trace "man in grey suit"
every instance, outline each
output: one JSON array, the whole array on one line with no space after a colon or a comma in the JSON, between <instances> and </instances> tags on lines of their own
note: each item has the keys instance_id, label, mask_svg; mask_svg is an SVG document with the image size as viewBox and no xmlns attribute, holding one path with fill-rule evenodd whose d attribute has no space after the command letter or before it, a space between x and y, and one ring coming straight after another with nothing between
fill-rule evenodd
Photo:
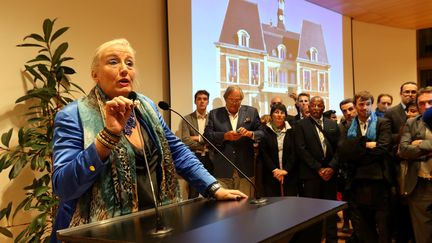
<instances>
[{"instance_id":1,"label":"man in grey suit","mask_svg":"<svg viewBox=\"0 0 432 243\"><path fill-rule=\"evenodd\" d=\"M234 163L251 179L254 180L254 144L263 137L264 134L257 109L253 107L241 104L244 97L242 90L239 86L229 86L224 93L225 107L218 108L210 111L207 124L204 135L228 158ZM254 196L254 189L252 185L228 164L220 154L214 153L212 160L214 167L214 175L223 187L230 188L237 188L249 196Z\"/></svg>"},{"instance_id":2,"label":"man in grey suit","mask_svg":"<svg viewBox=\"0 0 432 243\"><path fill-rule=\"evenodd\" d=\"M406 105L410 102L415 101L417 92L417 84L413 82L404 82L400 87L400 96L401 102L397 105L388 109L385 114L384 117L388 119L391 125L392 139L392 149L394 158L395 170L398 174L400 170L400 159L398 158L397 151L401 130L407 119L406 111ZM394 230L393 235L394 240L398 243L401 242L401 243L408 242L414 238L413 232L411 224L409 212L405 202L403 202L403 198L396 198L394 206L394 213L395 219L391 221L393 221L395 225L393 226Z\"/></svg>"},{"instance_id":3,"label":"man in grey suit","mask_svg":"<svg viewBox=\"0 0 432 243\"><path fill-rule=\"evenodd\" d=\"M202 163L207 170L212 174L213 172L213 165L209 157L208 145L202 137L190 126L184 121L182 121L181 140L194 152L197 157ZM205 90L198 90L194 96L194 102L196 106L196 110L184 117L188 122L202 134L204 133L204 130L207 123L207 108L209 101L209 93ZM187 185L188 197L189 199L193 198L198 197L199 193L194 189L188 186Z\"/></svg>"},{"instance_id":4,"label":"man in grey suit","mask_svg":"<svg viewBox=\"0 0 432 243\"><path fill-rule=\"evenodd\" d=\"M408 198L408 203L416 242L421 243L432 242L432 129L429 112L425 110L432 107L432 86L427 87L419 90L417 100L418 109L421 115L413 118L409 119L404 127L400 143L400 156L408 160L408 168L404 183L404 193Z\"/></svg>"}]
</instances>

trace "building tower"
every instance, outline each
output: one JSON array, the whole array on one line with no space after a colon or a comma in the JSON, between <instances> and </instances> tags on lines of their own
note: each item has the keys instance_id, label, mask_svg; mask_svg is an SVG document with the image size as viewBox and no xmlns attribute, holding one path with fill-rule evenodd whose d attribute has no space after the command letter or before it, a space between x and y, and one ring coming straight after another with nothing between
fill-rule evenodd
<instances>
[{"instance_id":1,"label":"building tower","mask_svg":"<svg viewBox=\"0 0 432 243\"><path fill-rule=\"evenodd\" d=\"M285 30L285 24L284 11L285 1L283 0L278 0L278 9L277 13L278 21L277 27L281 29Z\"/></svg>"}]
</instances>

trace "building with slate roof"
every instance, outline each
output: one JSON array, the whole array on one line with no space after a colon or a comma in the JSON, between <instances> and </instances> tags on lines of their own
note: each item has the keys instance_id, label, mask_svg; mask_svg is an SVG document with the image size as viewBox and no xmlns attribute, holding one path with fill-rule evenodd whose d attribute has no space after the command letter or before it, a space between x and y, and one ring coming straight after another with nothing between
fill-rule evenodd
<instances>
[{"instance_id":1,"label":"building with slate roof","mask_svg":"<svg viewBox=\"0 0 432 243\"><path fill-rule=\"evenodd\" d=\"M230 0L226 12L219 40L215 43L218 61L218 72L220 76L220 90L222 95L228 85L238 85L243 89L245 96L243 104L248 104L258 108L261 115L269 112L269 102L275 95L285 95L289 92L308 92L311 96L318 95L324 98L326 107L329 103L329 94L328 90L330 78L329 76L330 66L328 62L326 49L321 25L304 20L301 29L301 34L285 30L284 0L278 0L278 10L275 14L278 20L276 24L271 23L267 24L261 21L257 4L246 0ZM288 106L289 113L296 113L294 106Z\"/></svg>"}]
</instances>

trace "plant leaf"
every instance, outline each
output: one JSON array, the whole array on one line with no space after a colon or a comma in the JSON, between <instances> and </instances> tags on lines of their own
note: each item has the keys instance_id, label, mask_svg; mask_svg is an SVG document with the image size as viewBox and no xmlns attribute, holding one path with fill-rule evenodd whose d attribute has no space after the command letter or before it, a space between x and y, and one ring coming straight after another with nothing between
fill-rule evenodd
<instances>
[{"instance_id":1,"label":"plant leaf","mask_svg":"<svg viewBox=\"0 0 432 243\"><path fill-rule=\"evenodd\" d=\"M7 207L2 209L0 212L0 219L2 219L5 215L8 220L11 211L12 203L13 202L9 202Z\"/></svg>"},{"instance_id":2,"label":"plant leaf","mask_svg":"<svg viewBox=\"0 0 432 243\"><path fill-rule=\"evenodd\" d=\"M17 207L14 212L13 217L14 218L19 211L26 205L31 202L32 198L26 197L27 198L23 199Z\"/></svg>"},{"instance_id":3,"label":"plant leaf","mask_svg":"<svg viewBox=\"0 0 432 243\"><path fill-rule=\"evenodd\" d=\"M42 61L46 61L50 62L51 61L48 56L41 54L39 55L35 58L29 61L26 62L28 63Z\"/></svg>"},{"instance_id":4,"label":"plant leaf","mask_svg":"<svg viewBox=\"0 0 432 243\"><path fill-rule=\"evenodd\" d=\"M49 19L48 18L44 20L43 24L44 40L47 44L48 43L51 35L53 24L55 22L53 22Z\"/></svg>"},{"instance_id":5,"label":"plant leaf","mask_svg":"<svg viewBox=\"0 0 432 243\"><path fill-rule=\"evenodd\" d=\"M62 66L63 70L64 68L64 73L69 75L72 74L76 73L74 69L66 66Z\"/></svg>"},{"instance_id":6,"label":"plant leaf","mask_svg":"<svg viewBox=\"0 0 432 243\"><path fill-rule=\"evenodd\" d=\"M70 82L71 85L75 87L84 94L85 94L85 91L79 86L73 82Z\"/></svg>"},{"instance_id":7,"label":"plant leaf","mask_svg":"<svg viewBox=\"0 0 432 243\"><path fill-rule=\"evenodd\" d=\"M65 74L64 73L64 69L61 67L59 67L57 72L56 73L56 79L59 81L61 81L63 78Z\"/></svg>"},{"instance_id":8,"label":"plant leaf","mask_svg":"<svg viewBox=\"0 0 432 243\"><path fill-rule=\"evenodd\" d=\"M68 44L67 42L63 42L63 43L59 45L57 49L55 50L52 60L53 63L57 63L58 62L60 58L68 48Z\"/></svg>"},{"instance_id":9,"label":"plant leaf","mask_svg":"<svg viewBox=\"0 0 432 243\"><path fill-rule=\"evenodd\" d=\"M2 134L1 139L2 144L6 146L7 147L9 147L9 143L12 135L13 130L12 128L7 132Z\"/></svg>"},{"instance_id":10,"label":"plant leaf","mask_svg":"<svg viewBox=\"0 0 432 243\"><path fill-rule=\"evenodd\" d=\"M35 187L34 193L36 197L37 197L43 194L50 189L49 188L49 187L44 186L40 186L36 188Z\"/></svg>"},{"instance_id":11,"label":"plant leaf","mask_svg":"<svg viewBox=\"0 0 432 243\"><path fill-rule=\"evenodd\" d=\"M0 159L0 174L3 170L4 169L8 168L6 166L5 168L6 156L2 156Z\"/></svg>"},{"instance_id":12,"label":"plant leaf","mask_svg":"<svg viewBox=\"0 0 432 243\"><path fill-rule=\"evenodd\" d=\"M43 48L45 47L39 44L25 43L23 44L18 44L17 47L39 47Z\"/></svg>"},{"instance_id":13,"label":"plant leaf","mask_svg":"<svg viewBox=\"0 0 432 243\"><path fill-rule=\"evenodd\" d=\"M30 73L30 74L34 76L34 80L36 81L37 80L43 80L42 76L35 70L35 66L31 66L25 65L26 71Z\"/></svg>"},{"instance_id":14,"label":"plant leaf","mask_svg":"<svg viewBox=\"0 0 432 243\"><path fill-rule=\"evenodd\" d=\"M12 238L13 236L13 234L6 228L0 226L0 234L1 234L9 238Z\"/></svg>"},{"instance_id":15,"label":"plant leaf","mask_svg":"<svg viewBox=\"0 0 432 243\"><path fill-rule=\"evenodd\" d=\"M38 34L33 33L29 35L25 37L24 36L24 40L28 39L29 38L33 39L37 41L44 42L44 38Z\"/></svg>"},{"instance_id":16,"label":"plant leaf","mask_svg":"<svg viewBox=\"0 0 432 243\"><path fill-rule=\"evenodd\" d=\"M22 146L24 142L24 128L20 128L18 132L18 141L19 145L20 145Z\"/></svg>"},{"instance_id":17,"label":"plant leaf","mask_svg":"<svg viewBox=\"0 0 432 243\"><path fill-rule=\"evenodd\" d=\"M61 35L69 29L69 27L63 27L59 29L53 34L53 35L50 41L51 43Z\"/></svg>"},{"instance_id":18,"label":"plant leaf","mask_svg":"<svg viewBox=\"0 0 432 243\"><path fill-rule=\"evenodd\" d=\"M26 158L28 156L23 155L23 157L17 159L15 164L13 166L9 174L9 179L13 179L17 177L20 173L23 168L24 168L27 163L28 162Z\"/></svg>"},{"instance_id":19,"label":"plant leaf","mask_svg":"<svg viewBox=\"0 0 432 243\"><path fill-rule=\"evenodd\" d=\"M26 228L15 238L14 243L23 242L28 242L27 239L27 238L26 236L23 240L23 238L28 231L29 230L28 227Z\"/></svg>"}]
</instances>

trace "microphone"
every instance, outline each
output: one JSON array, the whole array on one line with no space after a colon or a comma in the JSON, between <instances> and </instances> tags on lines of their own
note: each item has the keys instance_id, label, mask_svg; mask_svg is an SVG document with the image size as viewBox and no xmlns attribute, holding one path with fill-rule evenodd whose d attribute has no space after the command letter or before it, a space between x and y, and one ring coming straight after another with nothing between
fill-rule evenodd
<instances>
[{"instance_id":1,"label":"microphone","mask_svg":"<svg viewBox=\"0 0 432 243\"><path fill-rule=\"evenodd\" d=\"M256 186L255 185L243 171L242 171L228 158L211 142L204 135L187 120L180 114L176 111L172 109L168 103L164 101L160 101L159 103L158 101L158 106L163 110L168 110L173 112L182 118L182 120L186 122L188 125L190 127L202 137L212 148L216 151L236 170L253 186L255 193L254 197L255 198L250 201L251 204L263 204L267 202L267 198L260 198L258 195L257 191L258 191Z\"/></svg>"},{"instance_id":2,"label":"microphone","mask_svg":"<svg viewBox=\"0 0 432 243\"><path fill-rule=\"evenodd\" d=\"M132 91L128 94L127 98L133 101L135 101L137 98L137 96L136 92Z\"/></svg>"},{"instance_id":3,"label":"microphone","mask_svg":"<svg viewBox=\"0 0 432 243\"><path fill-rule=\"evenodd\" d=\"M156 220L156 224L155 228L150 231L150 234L154 236L161 237L168 233L174 230L170 227L165 226L160 213L155 193L154 185L153 184L150 170L148 160L146 154L144 140L142 135L141 128L139 124L137 124L137 128L139 135L140 142L143 146L142 150L144 157L146 167L152 193L155 210ZM132 100L133 101L137 100L137 96L136 92L132 91L128 94L127 98ZM139 111L139 110L134 108L133 111L135 118L137 114L141 115Z\"/></svg>"}]
</instances>

